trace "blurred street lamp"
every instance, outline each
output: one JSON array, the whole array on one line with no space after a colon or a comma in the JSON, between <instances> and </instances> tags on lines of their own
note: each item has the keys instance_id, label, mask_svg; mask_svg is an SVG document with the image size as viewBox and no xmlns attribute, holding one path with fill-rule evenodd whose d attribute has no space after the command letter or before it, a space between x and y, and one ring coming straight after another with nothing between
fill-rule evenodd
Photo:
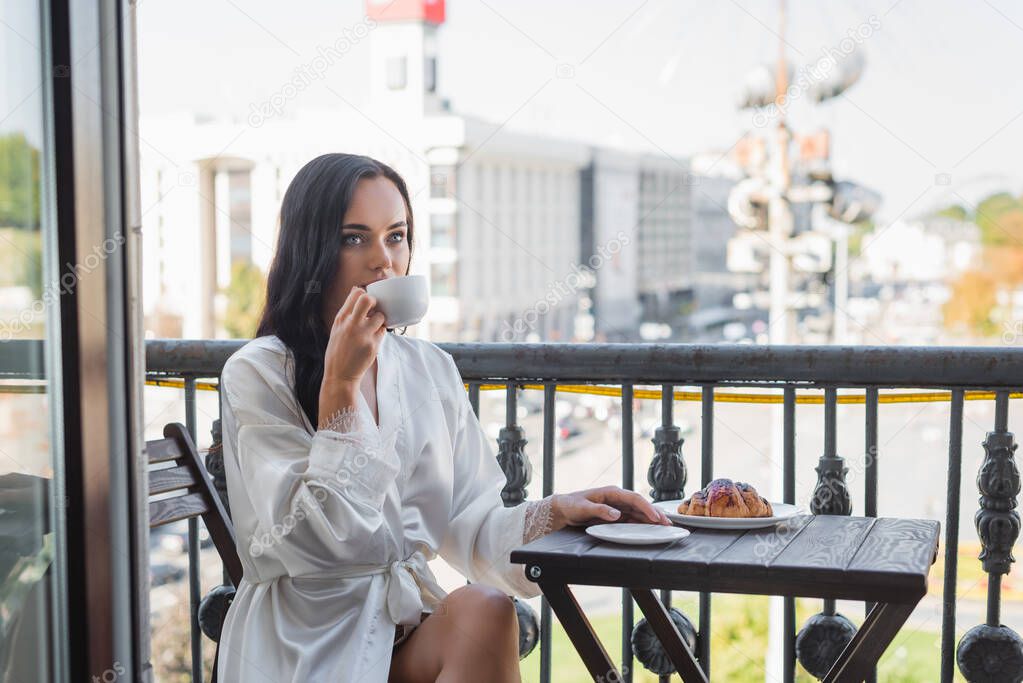
<instances>
[{"instance_id":1,"label":"blurred street lamp","mask_svg":"<svg viewBox=\"0 0 1023 683\"><path fill-rule=\"evenodd\" d=\"M761 230L767 228L767 203L769 199L766 181L762 178L754 177L745 179L735 184L729 193L727 204L728 213L736 225L744 228Z\"/></svg>"},{"instance_id":2,"label":"blurred street lamp","mask_svg":"<svg viewBox=\"0 0 1023 683\"><path fill-rule=\"evenodd\" d=\"M830 53L817 62L814 66L818 71L829 64L832 65L827 76L819 80L814 81L810 89L811 96L816 102L820 103L838 96L853 86L862 75L865 64L865 59L862 52L858 50L854 50L838 59Z\"/></svg>"},{"instance_id":3,"label":"blurred street lamp","mask_svg":"<svg viewBox=\"0 0 1023 683\"><path fill-rule=\"evenodd\" d=\"M877 211L881 203L881 194L851 181L838 181L833 184L834 196L828 207L828 212L830 216L845 223L855 223L870 219Z\"/></svg>"},{"instance_id":4,"label":"blurred street lamp","mask_svg":"<svg viewBox=\"0 0 1023 683\"><path fill-rule=\"evenodd\" d=\"M776 65L772 64L760 64L749 71L744 79L743 86L739 100L739 109L766 107L776 102L776 80L777 76ZM791 65L787 68L788 74L788 81L791 82L793 74Z\"/></svg>"}]
</instances>

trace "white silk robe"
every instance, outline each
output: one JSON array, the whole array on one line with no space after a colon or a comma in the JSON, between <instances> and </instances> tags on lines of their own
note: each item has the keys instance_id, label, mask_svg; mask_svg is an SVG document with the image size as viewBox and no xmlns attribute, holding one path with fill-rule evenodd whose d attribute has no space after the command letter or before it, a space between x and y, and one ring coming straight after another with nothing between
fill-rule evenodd
<instances>
[{"instance_id":1,"label":"white silk robe","mask_svg":"<svg viewBox=\"0 0 1023 683\"><path fill-rule=\"evenodd\" d=\"M443 596L426 563L438 554L470 579L522 597L536 597L539 588L527 579L522 566L509 563L510 551L522 543L526 504L505 509L500 494L506 479L495 458L495 448L477 421L452 358L431 343L387 333L377 355L378 428L361 393L357 428L347 434L313 429L293 392L294 365L283 343L275 336L258 337L227 360L221 378L223 445L228 492L244 577L226 618L220 645L219 678L224 683L386 682L397 623L418 624L421 611L430 611Z\"/></svg>"}]
</instances>

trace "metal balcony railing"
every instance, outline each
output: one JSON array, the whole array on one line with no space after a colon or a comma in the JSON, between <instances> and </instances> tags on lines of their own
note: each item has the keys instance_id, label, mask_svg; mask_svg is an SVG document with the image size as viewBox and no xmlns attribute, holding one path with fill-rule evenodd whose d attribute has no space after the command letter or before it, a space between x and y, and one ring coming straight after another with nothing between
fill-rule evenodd
<instances>
[{"instance_id":1,"label":"metal balcony railing","mask_svg":"<svg viewBox=\"0 0 1023 683\"><path fill-rule=\"evenodd\" d=\"M514 389L526 386L543 390L542 496L554 492L555 396L560 391L591 391L621 398L621 484L624 488L635 489L633 398L660 398L661 420L653 440L653 458L647 474L650 494L656 500L680 498L697 487L688 472L698 461L700 486L714 478L714 405L725 401L779 403L783 433L783 502L796 503L796 412L798 403L823 403L824 447L816 468L816 485L810 494L810 511L818 514L849 514L852 506L846 480L847 463L863 470L865 516L877 516L879 465L887 455L878 449L878 405L909 400L950 402L940 658L942 682L952 682L956 663L966 680L1016 680L1023 675L1023 639L1000 622L1001 578L1010 572L1011 550L1021 530L1016 508L1021 485L1013 451L1017 448L1008 422L1010 400L1023 385L1023 348L810 347L597 344L442 344L454 356L478 415L480 390L495 386ZM956 582L962 477L964 402L971 399L993 400L996 406L992 428L983 443L984 457L977 476L980 507L974 518L982 548L980 563L988 576L986 623L974 626L956 643ZM146 343L147 381L184 388L186 425L196 439L196 393L201 388L212 389L226 360L246 342L213 340L149 340ZM798 629L793 599L784 599L785 681L793 681L797 634L803 642L821 643L800 652L818 652L817 660L832 659L852 635L830 601L824 601L821 614ZM519 504L533 475L525 452L525 434L517 423L517 391L507 391L504 426L498 439L498 460L509 479L504 491L505 504ZM838 403L863 403L864 461L849 463L836 452ZM674 423L675 401L696 399L701 403L701 445L700 457L684 452L679 428ZM201 681L199 629L196 621L200 601L197 530L193 522L188 543L194 677ZM635 658L645 661L647 653L632 653L633 602L624 590L622 598L622 672L630 680ZM541 605L540 652L541 681L551 681L551 614L547 604ZM33 353L29 341L0 345L0 368L28 367L18 363L19 354ZM215 428L208 466L218 489L226 494ZM711 594L702 594L699 599L696 632L709 635ZM698 661L710 673L710 637L698 638ZM828 668L810 656L800 660L811 674ZM908 398L889 390L923 390Z\"/></svg>"},{"instance_id":2,"label":"metal balcony railing","mask_svg":"<svg viewBox=\"0 0 1023 683\"><path fill-rule=\"evenodd\" d=\"M682 498L695 458L683 452L679 429L672 419L676 398L693 398L693 392L677 393L676 388L696 389L701 403L702 451L699 458L701 487L714 475L714 403L735 398L735 390L716 392L725 387L757 388L755 402L782 404L784 502L796 503L795 421L797 402L824 403L824 451L819 460L810 509L816 514L850 514L851 502L846 482L846 461L836 452L836 419L838 402L864 403L864 515L877 515L879 463L885 455L878 450L878 404L907 401L903 394L889 395L890 389L925 389L907 400L950 400L941 663L941 681L952 681L955 659L967 680L982 680L991 661L1023 663L1023 639L999 622L1001 577L1009 572L1012 548L1021 527L1015 508L1021 484L1014 459L1015 440L1008 428L1008 403L1023 384L1023 349L985 348L850 347L592 344L441 344L455 359L478 415L480 390L496 384L507 388L505 424L498 439L498 459L509 480L503 498L509 506L523 501L532 475L524 450L525 436L517 421L516 388L530 385L543 391L542 496L554 492L555 395L572 384L621 397L622 487L635 489L633 402L638 386L660 387L661 423L653 439L655 453L647 475L654 500ZM956 593L964 400L995 400L995 421L984 443L985 456L977 479L981 506L976 517L988 587L987 623L974 627L956 644ZM194 435L196 382L217 376L227 358L245 342L237 341L147 341L147 365L150 380L182 379L190 427ZM797 631L794 600L786 598L784 612L785 681L794 680L797 634L805 642L835 643L832 647L803 648L825 660L836 655L851 635L840 619L813 619ZM631 651L632 599L622 591L622 672L630 680L636 654ZM541 681L551 681L551 610L543 604L540 628ZM697 633L710 633L711 594L700 595ZM709 674L710 637L698 638L698 660ZM811 672L826 670L828 665L808 655L801 663ZM821 614L835 617L835 603L825 600ZM223 475L214 462L213 476L223 491ZM198 601L197 572L192 571L193 598ZM762 388L776 389L765 397Z\"/></svg>"}]
</instances>

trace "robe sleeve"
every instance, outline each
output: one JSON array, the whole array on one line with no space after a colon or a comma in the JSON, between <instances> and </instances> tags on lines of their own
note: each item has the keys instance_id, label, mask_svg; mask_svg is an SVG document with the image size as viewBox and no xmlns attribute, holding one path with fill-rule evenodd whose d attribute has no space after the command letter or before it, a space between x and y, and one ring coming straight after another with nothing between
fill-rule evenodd
<instances>
[{"instance_id":1,"label":"robe sleeve","mask_svg":"<svg viewBox=\"0 0 1023 683\"><path fill-rule=\"evenodd\" d=\"M243 491L255 514L255 531L250 539L239 538L239 545L255 557L266 553L278 558L292 577L336 567L338 563L372 560L383 543L383 501L401 466L392 441L384 443L372 418L362 408L348 433L320 430L310 435L291 389L275 367L258 359L237 356L226 363L221 378L222 412L225 459L234 464L239 475L231 494Z\"/></svg>"},{"instance_id":2,"label":"robe sleeve","mask_svg":"<svg viewBox=\"0 0 1023 683\"><path fill-rule=\"evenodd\" d=\"M535 597L541 594L539 586L526 577L524 565L512 564L509 559L511 551L522 545L527 504L522 504L509 508L504 506L501 494L506 478L496 459L495 450L472 410L453 359L448 357L451 380L455 385L455 428L453 432L453 496L449 526L439 552L444 559L472 581L487 584L520 597Z\"/></svg>"}]
</instances>

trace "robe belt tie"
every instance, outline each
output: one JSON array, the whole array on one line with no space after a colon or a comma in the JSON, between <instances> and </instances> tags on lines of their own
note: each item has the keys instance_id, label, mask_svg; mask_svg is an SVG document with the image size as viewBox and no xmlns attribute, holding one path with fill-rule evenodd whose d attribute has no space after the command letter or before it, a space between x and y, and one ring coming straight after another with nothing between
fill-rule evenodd
<instances>
[{"instance_id":1,"label":"robe belt tie","mask_svg":"<svg viewBox=\"0 0 1023 683\"><path fill-rule=\"evenodd\" d=\"M403 560L397 560L381 565L353 565L315 574L291 577L295 579L336 579L357 578L378 575L386 575L386 603L389 616L395 624L418 625L425 606L422 593L428 592L432 608L448 594L435 581L427 565L425 555L418 549Z\"/></svg>"}]
</instances>

